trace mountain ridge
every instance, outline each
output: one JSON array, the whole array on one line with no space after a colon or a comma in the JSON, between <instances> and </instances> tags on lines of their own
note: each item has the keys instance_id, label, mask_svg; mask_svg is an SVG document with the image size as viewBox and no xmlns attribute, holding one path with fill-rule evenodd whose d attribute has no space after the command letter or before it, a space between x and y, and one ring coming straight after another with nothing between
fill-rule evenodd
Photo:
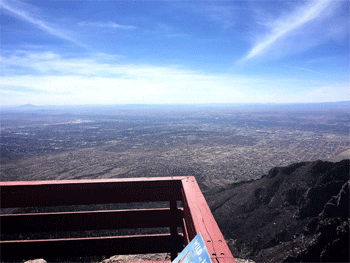
<instances>
[{"instance_id":1,"label":"mountain ridge","mask_svg":"<svg viewBox=\"0 0 350 263\"><path fill-rule=\"evenodd\" d=\"M332 208L332 203L342 190L348 193L348 188L344 186L349 183L349 171L350 161L346 159L336 163L320 161L296 163L288 166L272 168L268 173L259 179L230 185L217 189L213 189L205 192L205 196L217 222L228 242L235 257L250 258L258 262L322 262L326 257L330 263L326 247L336 239L337 233L336 229L340 227L343 232L343 236L349 236L348 222L349 218L348 211L339 218L339 212L329 213L319 219L327 204ZM335 225L331 236L322 241L326 253L321 249L318 254L312 257L307 253L309 242L317 242L317 235L322 235L315 229L322 229L321 225L327 223ZM349 261L349 251L344 251L344 263ZM301 258L302 253L309 256ZM349 208L348 199L345 207ZM313 231L307 230L310 225ZM341 209L344 209L344 203Z\"/></svg>"}]
</instances>

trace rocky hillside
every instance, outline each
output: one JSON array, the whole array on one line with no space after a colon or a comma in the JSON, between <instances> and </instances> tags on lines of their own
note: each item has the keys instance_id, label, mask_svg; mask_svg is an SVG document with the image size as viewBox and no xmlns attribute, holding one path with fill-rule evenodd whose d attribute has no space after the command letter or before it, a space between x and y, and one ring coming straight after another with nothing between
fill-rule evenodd
<instances>
[{"instance_id":1,"label":"rocky hillside","mask_svg":"<svg viewBox=\"0 0 350 263\"><path fill-rule=\"evenodd\" d=\"M229 244L235 257L250 258L257 262L349 262L349 160L345 160L335 163L319 161L299 163L284 167L273 168L268 174L257 180L230 185L223 188L207 191L205 195L208 203L225 237L229 240Z\"/></svg>"}]
</instances>

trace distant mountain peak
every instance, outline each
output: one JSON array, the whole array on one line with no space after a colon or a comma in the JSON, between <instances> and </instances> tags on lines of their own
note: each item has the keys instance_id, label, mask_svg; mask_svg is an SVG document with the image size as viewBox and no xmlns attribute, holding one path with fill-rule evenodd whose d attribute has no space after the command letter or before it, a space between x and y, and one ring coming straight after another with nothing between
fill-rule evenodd
<instances>
[{"instance_id":1,"label":"distant mountain peak","mask_svg":"<svg viewBox=\"0 0 350 263\"><path fill-rule=\"evenodd\" d=\"M33 108L38 106L31 104L23 104L25 105L20 105L19 108Z\"/></svg>"}]
</instances>

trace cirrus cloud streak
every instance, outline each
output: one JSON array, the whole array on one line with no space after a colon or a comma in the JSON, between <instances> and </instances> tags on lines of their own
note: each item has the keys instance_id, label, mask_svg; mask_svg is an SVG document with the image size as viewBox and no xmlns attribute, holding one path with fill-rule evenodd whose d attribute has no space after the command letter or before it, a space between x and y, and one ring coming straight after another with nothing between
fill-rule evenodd
<instances>
[{"instance_id":1,"label":"cirrus cloud streak","mask_svg":"<svg viewBox=\"0 0 350 263\"><path fill-rule=\"evenodd\" d=\"M337 15L334 11L342 5L342 1L324 0L318 0L316 1L310 1L297 7L291 12L285 13L277 19L266 21L262 24L266 24L266 30L265 35L257 34L255 44L241 61L246 61L264 55L274 49L283 49L283 55L287 55L291 48L298 50L308 49L312 46L318 45L321 41L325 41L333 35L323 31L326 23L326 28L331 26L331 17L335 18ZM337 30L343 31L346 29L340 24Z\"/></svg>"}]
</instances>

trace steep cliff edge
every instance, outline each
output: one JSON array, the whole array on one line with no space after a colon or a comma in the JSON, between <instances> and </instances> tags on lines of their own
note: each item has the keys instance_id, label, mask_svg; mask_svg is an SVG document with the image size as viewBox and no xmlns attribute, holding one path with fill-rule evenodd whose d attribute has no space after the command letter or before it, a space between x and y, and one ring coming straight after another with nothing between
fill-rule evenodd
<instances>
[{"instance_id":1,"label":"steep cliff edge","mask_svg":"<svg viewBox=\"0 0 350 263\"><path fill-rule=\"evenodd\" d=\"M273 168L268 174L257 180L230 185L223 188L211 190L205 193L207 201L224 235L228 240L235 257L250 258L258 262L349 262L349 160L344 160L336 163L319 161L299 163L284 167Z\"/></svg>"}]
</instances>

